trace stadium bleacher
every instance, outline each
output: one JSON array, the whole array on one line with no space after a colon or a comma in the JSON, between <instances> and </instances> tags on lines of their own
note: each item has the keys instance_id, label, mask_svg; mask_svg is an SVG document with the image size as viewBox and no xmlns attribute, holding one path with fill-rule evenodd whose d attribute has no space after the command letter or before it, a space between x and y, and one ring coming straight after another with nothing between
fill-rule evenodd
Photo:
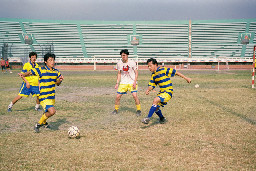
<instances>
[{"instance_id":1,"label":"stadium bleacher","mask_svg":"<svg viewBox=\"0 0 256 171\"><path fill-rule=\"evenodd\" d=\"M94 21L65 21L14 19L10 19L0 18L0 43L2 55L4 45L8 45L8 50L7 57L12 61L17 61L27 55L31 51L36 51L41 59L43 54L49 50L53 51L59 59L63 62L67 59L75 59L74 61L86 62L98 55L105 55L107 59L109 56L118 55L120 50L125 48L129 49L131 55L137 56L143 58L153 57L177 60L182 59L197 60L210 58L215 60L225 58L246 60L250 61L252 57L253 47L256 42L256 19L220 20L186 21L126 21L122 22ZM140 37L139 45L135 46L131 45L130 40L130 35L136 35ZM249 44L241 44L242 34L250 34ZM24 35L31 37L33 44L25 44ZM191 55L188 54L191 49Z\"/></svg>"}]
</instances>

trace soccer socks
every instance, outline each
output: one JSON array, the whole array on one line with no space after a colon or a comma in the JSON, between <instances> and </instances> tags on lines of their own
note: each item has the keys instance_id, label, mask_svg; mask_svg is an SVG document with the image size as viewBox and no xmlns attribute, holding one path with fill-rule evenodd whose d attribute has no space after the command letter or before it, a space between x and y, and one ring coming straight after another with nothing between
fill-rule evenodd
<instances>
[{"instance_id":1,"label":"soccer socks","mask_svg":"<svg viewBox=\"0 0 256 171\"><path fill-rule=\"evenodd\" d=\"M46 123L46 121L48 118L48 116L47 118L45 114L44 113L38 123L39 124L41 125Z\"/></svg>"},{"instance_id":2,"label":"soccer socks","mask_svg":"<svg viewBox=\"0 0 256 171\"><path fill-rule=\"evenodd\" d=\"M115 105L115 110L117 110L118 112L119 106L120 105Z\"/></svg>"},{"instance_id":3,"label":"soccer socks","mask_svg":"<svg viewBox=\"0 0 256 171\"><path fill-rule=\"evenodd\" d=\"M137 110L141 110L141 105L139 104L140 105L136 105Z\"/></svg>"},{"instance_id":4,"label":"soccer socks","mask_svg":"<svg viewBox=\"0 0 256 171\"><path fill-rule=\"evenodd\" d=\"M40 104L36 104L35 107L37 110L40 106Z\"/></svg>"},{"instance_id":5,"label":"soccer socks","mask_svg":"<svg viewBox=\"0 0 256 171\"><path fill-rule=\"evenodd\" d=\"M158 106L153 104L150 109L149 111L148 118L152 117L153 113L156 111L157 107Z\"/></svg>"},{"instance_id":6,"label":"soccer socks","mask_svg":"<svg viewBox=\"0 0 256 171\"><path fill-rule=\"evenodd\" d=\"M8 107L8 109L12 108L13 107L13 103L11 102Z\"/></svg>"},{"instance_id":7,"label":"soccer socks","mask_svg":"<svg viewBox=\"0 0 256 171\"><path fill-rule=\"evenodd\" d=\"M159 116L160 119L165 117L163 116L161 110L160 109L154 112Z\"/></svg>"}]
</instances>

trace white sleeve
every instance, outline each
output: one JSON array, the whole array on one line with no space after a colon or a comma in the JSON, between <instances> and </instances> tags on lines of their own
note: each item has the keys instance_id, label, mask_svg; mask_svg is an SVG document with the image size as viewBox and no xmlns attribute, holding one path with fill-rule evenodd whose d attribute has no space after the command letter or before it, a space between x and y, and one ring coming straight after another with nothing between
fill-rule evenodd
<instances>
[{"instance_id":1,"label":"white sleeve","mask_svg":"<svg viewBox=\"0 0 256 171\"><path fill-rule=\"evenodd\" d=\"M136 62L134 61L133 60L132 65L133 70L136 70L137 68Z\"/></svg>"},{"instance_id":2,"label":"white sleeve","mask_svg":"<svg viewBox=\"0 0 256 171\"><path fill-rule=\"evenodd\" d=\"M117 70L121 70L121 63L119 61L116 65Z\"/></svg>"}]
</instances>

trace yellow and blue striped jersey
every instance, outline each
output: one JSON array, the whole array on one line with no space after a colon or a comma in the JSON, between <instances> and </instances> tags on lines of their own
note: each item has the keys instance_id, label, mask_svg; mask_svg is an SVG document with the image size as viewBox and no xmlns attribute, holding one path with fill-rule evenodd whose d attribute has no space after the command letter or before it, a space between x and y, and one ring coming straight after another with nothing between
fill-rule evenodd
<instances>
[{"instance_id":1,"label":"yellow and blue striped jersey","mask_svg":"<svg viewBox=\"0 0 256 171\"><path fill-rule=\"evenodd\" d=\"M36 62L34 65L30 62L28 62L24 64L23 68L21 73L25 73L28 72L33 68L38 68L39 66ZM40 77L33 75L26 77L27 80L31 86L38 86L38 82L39 78Z\"/></svg>"},{"instance_id":2,"label":"yellow and blue striped jersey","mask_svg":"<svg viewBox=\"0 0 256 171\"><path fill-rule=\"evenodd\" d=\"M170 77L174 77L176 73L176 70L171 68L162 67L158 67L156 71L152 73L151 79L148 85L154 88L157 86L155 85L159 85L160 89L160 92L173 92L172 82L170 78Z\"/></svg>"},{"instance_id":3,"label":"yellow and blue striped jersey","mask_svg":"<svg viewBox=\"0 0 256 171\"><path fill-rule=\"evenodd\" d=\"M40 89L40 93L39 100L40 102L45 100L48 99L55 99L55 87L57 79L61 76L61 74L58 70L54 68L51 71L49 67L45 66L43 67L35 68L31 69L31 71L32 75L36 75L39 76Z\"/></svg>"}]
</instances>

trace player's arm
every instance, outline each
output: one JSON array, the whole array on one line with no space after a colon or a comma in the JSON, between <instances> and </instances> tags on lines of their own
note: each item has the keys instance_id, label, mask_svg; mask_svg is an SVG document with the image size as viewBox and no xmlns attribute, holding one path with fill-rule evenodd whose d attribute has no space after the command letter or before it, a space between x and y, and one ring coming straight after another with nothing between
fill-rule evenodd
<instances>
[{"instance_id":1,"label":"player's arm","mask_svg":"<svg viewBox=\"0 0 256 171\"><path fill-rule=\"evenodd\" d=\"M138 70L137 69L133 70L135 71L135 79L133 85L134 90L135 89L137 84L138 74Z\"/></svg>"},{"instance_id":2,"label":"player's arm","mask_svg":"<svg viewBox=\"0 0 256 171\"><path fill-rule=\"evenodd\" d=\"M27 80L23 75L24 74L20 74L19 72L19 75L23 80L26 84L26 87L29 88L30 88L30 84Z\"/></svg>"},{"instance_id":3,"label":"player's arm","mask_svg":"<svg viewBox=\"0 0 256 171\"><path fill-rule=\"evenodd\" d=\"M58 87L62 82L64 78L65 77L61 75L61 76L57 79L56 84Z\"/></svg>"},{"instance_id":4,"label":"player's arm","mask_svg":"<svg viewBox=\"0 0 256 171\"><path fill-rule=\"evenodd\" d=\"M185 76L177 71L176 70L176 75L177 75L184 79L189 83L191 83L191 78Z\"/></svg>"},{"instance_id":5,"label":"player's arm","mask_svg":"<svg viewBox=\"0 0 256 171\"><path fill-rule=\"evenodd\" d=\"M154 88L150 86L149 86L145 93L147 96L150 92L150 90L151 92Z\"/></svg>"},{"instance_id":6,"label":"player's arm","mask_svg":"<svg viewBox=\"0 0 256 171\"><path fill-rule=\"evenodd\" d=\"M18 74L21 78L26 77L32 75L31 71L27 71L29 72L22 73L18 73Z\"/></svg>"},{"instance_id":7,"label":"player's arm","mask_svg":"<svg viewBox=\"0 0 256 171\"><path fill-rule=\"evenodd\" d=\"M117 79L115 86L115 89L117 89L121 79L121 72L122 71L118 70Z\"/></svg>"},{"instance_id":8,"label":"player's arm","mask_svg":"<svg viewBox=\"0 0 256 171\"><path fill-rule=\"evenodd\" d=\"M151 78L151 79L148 84L148 88L145 93L146 95L150 94L148 93L153 90L156 86L154 79L154 75L152 73Z\"/></svg>"}]
</instances>

